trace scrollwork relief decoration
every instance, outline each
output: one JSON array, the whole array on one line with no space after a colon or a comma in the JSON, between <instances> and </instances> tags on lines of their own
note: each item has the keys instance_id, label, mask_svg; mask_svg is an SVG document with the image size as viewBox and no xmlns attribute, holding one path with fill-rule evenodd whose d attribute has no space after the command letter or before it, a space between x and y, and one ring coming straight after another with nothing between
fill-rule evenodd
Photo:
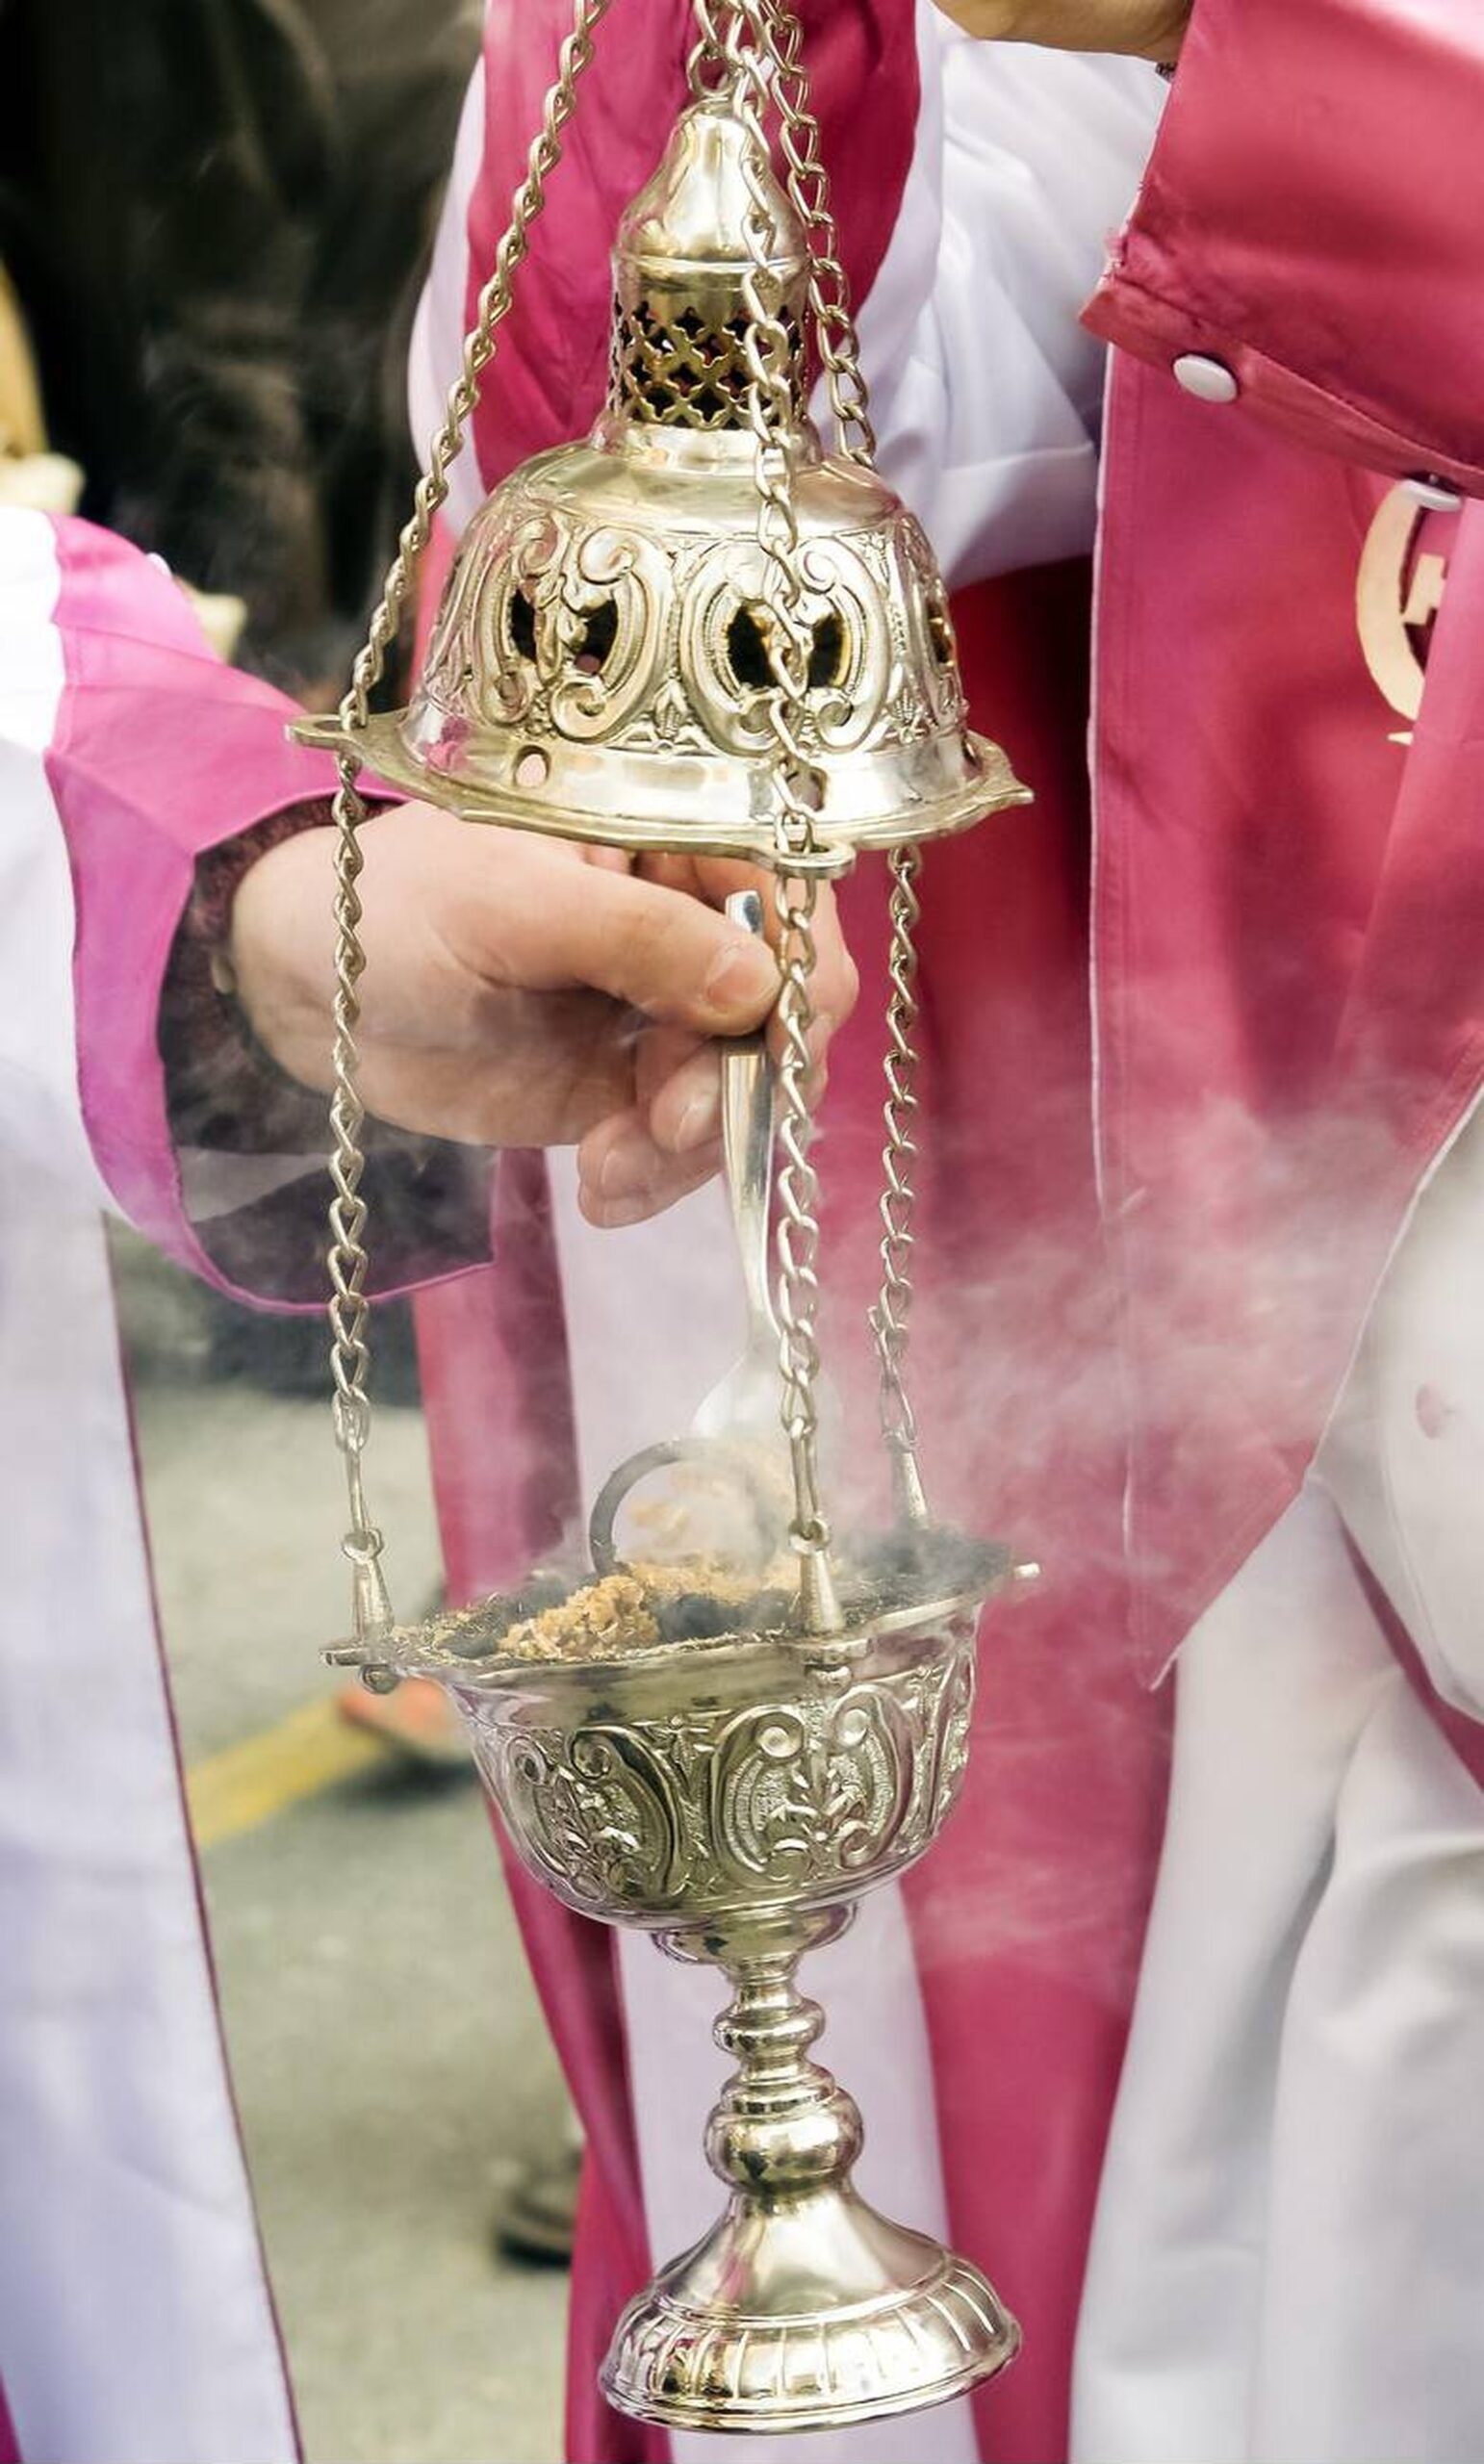
<instances>
[{"instance_id":1,"label":"scrollwork relief decoration","mask_svg":"<svg viewBox=\"0 0 1484 2464\"><path fill-rule=\"evenodd\" d=\"M719 1862L779 1886L853 1871L888 1849L899 1828L910 1792L914 1734L902 1707L883 1685L858 1688L838 1704L810 1713L785 1707L743 1713L718 1740L711 1770L713 1835Z\"/></svg>"},{"instance_id":2,"label":"scrollwork relief decoration","mask_svg":"<svg viewBox=\"0 0 1484 2464\"><path fill-rule=\"evenodd\" d=\"M569 1728L509 1716L508 1697L458 1689L483 1774L526 1861L572 1904L599 1912L656 1916L682 1904L692 1912L780 1894L852 1892L876 1870L893 1869L925 1848L957 1795L966 1756L972 1691L972 1644L967 1640L939 1660L857 1682L842 1695L813 1689L740 1710L696 1707L652 1720L624 1720L612 1714Z\"/></svg>"},{"instance_id":3,"label":"scrollwork relief decoration","mask_svg":"<svg viewBox=\"0 0 1484 2464\"><path fill-rule=\"evenodd\" d=\"M760 629L766 579L760 552L750 542L719 545L701 559L685 588L680 606L680 664L700 719L714 746L728 755L757 756L772 740L766 710L774 688ZM889 631L880 587L862 557L839 540L808 542L800 560L807 589L802 613L813 629L815 649L801 732L804 742L836 753L861 748L877 727L887 686Z\"/></svg>"},{"instance_id":4,"label":"scrollwork relief decoration","mask_svg":"<svg viewBox=\"0 0 1484 2464\"><path fill-rule=\"evenodd\" d=\"M478 1731L476 1748L480 1765L525 1858L569 1897L597 1910L640 1901L663 1904L676 1893L683 1874L683 1813L669 1774L640 1731L627 1727L593 1725L570 1733L525 1729Z\"/></svg>"},{"instance_id":5,"label":"scrollwork relief decoration","mask_svg":"<svg viewBox=\"0 0 1484 2464\"><path fill-rule=\"evenodd\" d=\"M905 613L908 636L908 670L926 700L918 732L936 732L960 726L968 713L960 683L948 593L930 543L915 516L903 512L896 525L894 546L900 579L894 595Z\"/></svg>"}]
</instances>

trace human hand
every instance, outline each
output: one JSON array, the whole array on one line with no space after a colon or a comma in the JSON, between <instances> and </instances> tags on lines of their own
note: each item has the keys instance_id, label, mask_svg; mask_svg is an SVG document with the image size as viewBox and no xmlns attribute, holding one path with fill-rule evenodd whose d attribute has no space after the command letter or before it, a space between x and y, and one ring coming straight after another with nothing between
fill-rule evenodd
<instances>
[{"instance_id":1,"label":"human hand","mask_svg":"<svg viewBox=\"0 0 1484 2464\"><path fill-rule=\"evenodd\" d=\"M966 32L981 38L1015 41L1078 51L1119 53L1164 64L1176 61L1190 14L1191 0L934 0L941 11Z\"/></svg>"},{"instance_id":2,"label":"human hand","mask_svg":"<svg viewBox=\"0 0 1484 2464\"><path fill-rule=\"evenodd\" d=\"M428 806L409 805L369 818L360 828L364 949L359 1085L370 1113L403 1129L494 1147L577 1144L582 1210L593 1223L613 1226L644 1220L708 1178L720 1163L718 1038L755 1030L773 1008L780 981L772 952L717 911L733 889L765 885L750 866L717 860L659 858L635 866L616 853L464 822ZM282 840L245 873L233 904L230 954L239 994L258 1039L280 1066L308 1086L330 1087L334 833L317 828ZM820 893L813 1041L818 1092L829 1039L853 1009L857 985L829 892Z\"/></svg>"}]
</instances>

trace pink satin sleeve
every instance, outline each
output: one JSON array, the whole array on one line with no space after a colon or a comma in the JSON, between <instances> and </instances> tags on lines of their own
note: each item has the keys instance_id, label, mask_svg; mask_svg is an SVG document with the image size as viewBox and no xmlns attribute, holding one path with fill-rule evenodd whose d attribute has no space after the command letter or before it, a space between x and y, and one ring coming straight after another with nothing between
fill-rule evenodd
<instances>
[{"instance_id":1,"label":"pink satin sleeve","mask_svg":"<svg viewBox=\"0 0 1484 2464\"><path fill-rule=\"evenodd\" d=\"M332 765L286 741L294 706L270 687L225 665L207 648L183 595L166 571L113 535L79 521L56 525L61 585L54 617L65 677L45 768L67 848L75 912L73 962L79 1088L84 1124L100 1172L122 1214L178 1264L244 1299L296 1307L323 1301L323 1173L312 1154L283 1188L199 1222L187 1208L159 1039L162 991L201 854L270 816L333 788ZM407 1225L422 1213L430 1228L382 1245L382 1290L482 1261L488 1254L487 1191L482 1168L441 1174L437 1201L399 1210ZM435 1157L399 1152L377 1168L385 1177L438 1171Z\"/></svg>"},{"instance_id":2,"label":"pink satin sleeve","mask_svg":"<svg viewBox=\"0 0 1484 2464\"><path fill-rule=\"evenodd\" d=\"M1238 381L1240 410L1281 428L1293 440L1399 476L1430 472L1484 495L1484 321L1478 306L1484 211L1484 11L1475 0L1198 0L1139 198L1085 320L1097 334L1162 367L1190 352L1219 360Z\"/></svg>"}]
</instances>

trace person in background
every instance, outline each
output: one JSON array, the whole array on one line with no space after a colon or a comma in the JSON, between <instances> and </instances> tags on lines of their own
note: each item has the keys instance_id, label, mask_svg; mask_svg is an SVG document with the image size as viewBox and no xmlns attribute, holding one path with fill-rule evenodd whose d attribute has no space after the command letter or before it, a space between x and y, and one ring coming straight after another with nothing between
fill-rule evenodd
<instances>
[{"instance_id":1,"label":"person in background","mask_svg":"<svg viewBox=\"0 0 1484 2464\"><path fill-rule=\"evenodd\" d=\"M135 0L125 16L96 0L6 0L0 11L0 247L32 327L52 442L86 474L85 512L166 559L198 589L245 601L244 661L315 701L328 694L354 648L413 476L399 396L409 313L437 209L461 91L478 42L478 0Z\"/></svg>"},{"instance_id":2,"label":"person in background","mask_svg":"<svg viewBox=\"0 0 1484 2464\"><path fill-rule=\"evenodd\" d=\"M289 2464L297 2443L228 2083L158 1640L102 1218L120 1213L181 1265L246 1300L322 1309L334 835L327 823L333 765L286 742L293 704L211 654L187 598L156 561L89 524L0 507L0 1478L7 1506L0 1653L0 2458L98 2464ZM499 1149L594 1141L613 1118L654 1139L654 1203L693 1188L717 1158L678 1133L716 1067L715 1038L757 1025L777 992L772 955L717 911L739 867L653 884L619 857L585 856L404 805L364 823L363 1091L371 1109L366 1184L384 1236L379 1271L393 1284L451 1273L489 1256ZM824 973L835 1015L849 1013L853 971L828 917Z\"/></svg>"},{"instance_id":3,"label":"person in background","mask_svg":"<svg viewBox=\"0 0 1484 2464\"><path fill-rule=\"evenodd\" d=\"M1484 29L1470 0L802 0L801 13L886 469L927 522L948 569L976 720L1007 744L1039 802L927 862L917 1388L934 1502L1041 1560L1039 1596L991 1622L965 1803L931 1860L815 1964L833 2060L866 2112L865 2193L952 2236L997 2278L1027 2330L1022 2358L976 2400L912 2423L912 2455L953 2464L1469 2461L1484 2401L1474 2299L1484 2183L1468 2117L1484 2046L1478 1516L1484 1319L1471 1301L1484 1196L1484 919L1476 822L1484 793L1484 330L1477 314L1484 208ZM595 1263L589 1221L642 1195L652 1164L610 1128L602 1193L555 1164L523 1325L471 1282L418 1304L448 1561L458 1588L496 1588L542 1540L539 1512L684 1413L727 1359L727 1245L703 1194ZM595 2371L620 2302L714 2212L700 2149L711 1989L638 1944L603 1939L515 1882L535 1966L588 2134L572 2310L570 2452L586 2464L652 2457L664 2444L601 2406ZM521 456L582 429L602 398L611 234L683 105L692 16L681 0L631 0L599 32L575 149L556 174L451 509L455 526ZM493 0L414 353L414 427L425 434L503 221L571 11ZM833 1367L870 1289L884 922L864 867L845 916L870 992L836 1050L823 1167ZM664 1279L678 1371L639 1356L635 1295ZM905 2451L892 2425L848 2433L850 2464ZM509 1478L502 1511L484 1430L497 1424ZM1091 814L1083 767L1093 645Z\"/></svg>"}]
</instances>

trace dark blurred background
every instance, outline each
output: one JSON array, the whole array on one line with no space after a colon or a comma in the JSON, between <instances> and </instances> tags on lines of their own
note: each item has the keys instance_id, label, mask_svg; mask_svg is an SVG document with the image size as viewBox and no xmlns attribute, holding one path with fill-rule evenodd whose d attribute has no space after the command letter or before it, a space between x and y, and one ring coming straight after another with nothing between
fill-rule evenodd
<instances>
[{"instance_id":1,"label":"dark blurred background","mask_svg":"<svg viewBox=\"0 0 1484 2464\"><path fill-rule=\"evenodd\" d=\"M0 0L0 250L31 334L51 446L83 466L86 512L164 556L188 582L247 602L241 659L311 701L338 689L415 475L407 437L403 374L409 325L480 27L479 0Z\"/></svg>"}]
</instances>

